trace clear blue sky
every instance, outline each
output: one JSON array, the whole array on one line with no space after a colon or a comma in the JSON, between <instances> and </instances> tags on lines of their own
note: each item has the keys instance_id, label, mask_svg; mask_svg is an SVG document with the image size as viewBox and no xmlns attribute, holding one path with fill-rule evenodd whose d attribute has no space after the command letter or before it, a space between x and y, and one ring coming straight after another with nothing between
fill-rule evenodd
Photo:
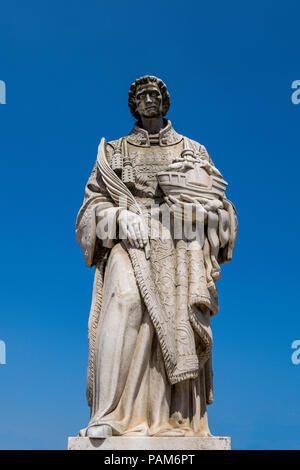
<instances>
[{"instance_id":1,"label":"clear blue sky","mask_svg":"<svg viewBox=\"0 0 300 470\"><path fill-rule=\"evenodd\" d=\"M236 205L239 218L239 234L233 261L223 267L222 279L218 284L221 308L213 322L214 340L215 403L209 408L210 427L214 435L231 435L233 449L300 449L300 367L291 363L291 341L300 338L299 302L299 196L300 106L291 103L291 83L300 78L299 41L299 1L175 1L144 3L134 0L127 2L35 0L21 1L11 0L0 5L0 78L7 84L7 105L0 105L1 207L0 339L7 343L7 365L0 365L0 449L65 449L68 435L75 435L89 420L89 411L85 398L87 356L87 325L94 271L86 268L74 232L75 217L82 201L84 186L94 163L100 138L114 139L127 134L134 122L127 105L128 88L134 79L145 74L157 75L166 81L171 95L171 108L168 115L177 131L204 144L229 183L228 196Z\"/></svg>"}]
</instances>

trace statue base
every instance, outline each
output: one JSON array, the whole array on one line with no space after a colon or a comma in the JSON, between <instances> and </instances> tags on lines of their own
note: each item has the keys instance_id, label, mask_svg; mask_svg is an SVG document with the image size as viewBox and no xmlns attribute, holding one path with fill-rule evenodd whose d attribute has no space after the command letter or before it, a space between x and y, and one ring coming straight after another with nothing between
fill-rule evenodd
<instances>
[{"instance_id":1,"label":"statue base","mask_svg":"<svg viewBox=\"0 0 300 470\"><path fill-rule=\"evenodd\" d=\"M68 437L68 450L101 450L105 451L120 450L204 450L231 450L231 438L215 436L209 437L137 437L129 436L127 437L110 437L105 439L84 437Z\"/></svg>"}]
</instances>

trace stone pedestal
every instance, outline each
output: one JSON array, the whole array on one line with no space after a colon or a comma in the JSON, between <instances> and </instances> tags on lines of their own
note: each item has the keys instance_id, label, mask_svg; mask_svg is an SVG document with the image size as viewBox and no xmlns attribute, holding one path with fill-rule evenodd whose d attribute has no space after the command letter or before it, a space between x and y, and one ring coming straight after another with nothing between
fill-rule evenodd
<instances>
[{"instance_id":1,"label":"stone pedestal","mask_svg":"<svg viewBox=\"0 0 300 470\"><path fill-rule=\"evenodd\" d=\"M122 450L182 450L186 451L191 450L231 450L231 441L230 437L146 437L137 437L129 436L127 437L111 437L104 439L81 437L68 437L68 450L101 450L105 451Z\"/></svg>"}]
</instances>

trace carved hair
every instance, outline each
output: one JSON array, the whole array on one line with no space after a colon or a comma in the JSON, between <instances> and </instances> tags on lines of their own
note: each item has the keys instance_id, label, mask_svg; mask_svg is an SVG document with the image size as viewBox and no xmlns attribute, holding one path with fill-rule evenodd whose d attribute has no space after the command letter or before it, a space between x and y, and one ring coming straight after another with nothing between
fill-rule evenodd
<instances>
[{"instance_id":1,"label":"carved hair","mask_svg":"<svg viewBox=\"0 0 300 470\"><path fill-rule=\"evenodd\" d=\"M165 83L160 79L154 76L146 75L135 80L130 87L128 100L128 104L131 112L134 117L139 120L140 116L136 109L136 104L135 99L136 95L136 91L139 86L149 83L155 83L159 88L162 95L162 115L165 116L169 110L170 104L170 96Z\"/></svg>"}]
</instances>

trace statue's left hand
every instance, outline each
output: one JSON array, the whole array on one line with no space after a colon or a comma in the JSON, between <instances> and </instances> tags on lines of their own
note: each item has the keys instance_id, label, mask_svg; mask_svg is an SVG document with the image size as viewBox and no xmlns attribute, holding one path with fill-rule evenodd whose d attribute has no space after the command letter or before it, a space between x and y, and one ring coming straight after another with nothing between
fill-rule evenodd
<instances>
[{"instance_id":1,"label":"statue's left hand","mask_svg":"<svg viewBox=\"0 0 300 470\"><path fill-rule=\"evenodd\" d=\"M195 210L203 213L205 219L207 214L206 210L200 202L196 199L192 198L188 196L182 195L178 198L170 195L164 199L174 216L186 221L193 221L195 218Z\"/></svg>"},{"instance_id":2,"label":"statue's left hand","mask_svg":"<svg viewBox=\"0 0 300 470\"><path fill-rule=\"evenodd\" d=\"M202 209L206 212L213 211L215 211L221 208L223 208L223 204L221 200L214 198L216 199L198 198L194 198L187 195L182 194L179 199L171 196L169 196L169 198L173 204L182 205L185 203L188 203L193 204L197 206L201 205Z\"/></svg>"}]
</instances>

